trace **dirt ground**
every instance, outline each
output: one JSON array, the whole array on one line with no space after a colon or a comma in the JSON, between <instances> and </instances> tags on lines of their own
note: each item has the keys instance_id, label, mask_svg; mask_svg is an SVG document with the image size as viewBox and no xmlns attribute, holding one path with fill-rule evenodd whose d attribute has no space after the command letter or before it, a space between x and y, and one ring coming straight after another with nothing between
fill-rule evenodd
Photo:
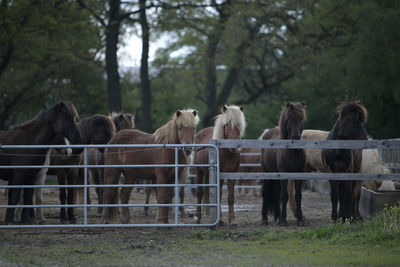
<instances>
[{"instance_id":1,"label":"dirt ground","mask_svg":"<svg viewBox=\"0 0 400 267\"><path fill-rule=\"evenodd\" d=\"M236 188L235 197L235 227L226 225L218 228L229 229L233 228L242 231L265 229L265 227L279 227L271 223L267 226L261 225L261 208L262 200L259 193L256 195L251 192L247 194L243 193L239 194ZM330 203L329 196L307 190L303 194L303 201L302 206L305 219L305 228L313 228L330 223ZM155 223L156 211L155 207L150 207L148 216L143 215L143 207L130 208L132 222L140 224L150 224ZM59 215L59 208L44 208L43 213L46 220L45 224L60 224ZM58 189L44 189L43 196L43 204L59 204L59 196ZM185 207L185 217L179 219L179 223L193 223L193 215L195 211L195 207ZM138 192L135 189L131 195L130 203L144 203L145 195L144 191ZM91 208L88 212L88 224L95 224L100 223L100 217L96 216L97 208ZM222 220L226 221L228 213L227 197L226 190L223 190L222 203ZM296 224L296 219L288 208L288 230L300 228ZM191 193L190 188L186 188L185 193L185 204L196 203L196 199ZM83 223L83 209L76 207L75 212L78 223ZM0 189L0 205L7 205L7 198L5 194L5 189ZM5 208L0 209L0 225L4 225L5 213ZM97 203L97 198L94 189L90 189L92 203ZM170 222L174 222L174 211L170 212ZM203 215L202 223L208 223L207 215ZM155 203L155 198L152 194L151 203ZM269 216L269 222L273 221L272 216Z\"/></svg>"}]
</instances>

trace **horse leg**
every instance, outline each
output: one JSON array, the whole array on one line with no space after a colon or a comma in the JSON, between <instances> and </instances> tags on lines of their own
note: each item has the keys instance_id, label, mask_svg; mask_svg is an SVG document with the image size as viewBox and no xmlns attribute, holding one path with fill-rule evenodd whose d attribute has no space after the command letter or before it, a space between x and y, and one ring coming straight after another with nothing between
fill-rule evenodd
<instances>
[{"instance_id":1,"label":"horse leg","mask_svg":"<svg viewBox=\"0 0 400 267\"><path fill-rule=\"evenodd\" d=\"M354 218L362 220L362 218L359 212L359 203L361 195L361 187L362 181L354 181L353 184L353 188L354 206Z\"/></svg>"},{"instance_id":2,"label":"horse leg","mask_svg":"<svg viewBox=\"0 0 400 267\"><path fill-rule=\"evenodd\" d=\"M75 199L74 188L67 188L67 204L69 204L71 205L76 203ZM74 208L72 207L68 207L67 210L68 219L71 225L72 224L76 224L76 219L74 213ZM67 184L70 185L74 184L73 180L74 180L76 170L72 169L74 170L70 170L67 175Z\"/></svg>"},{"instance_id":3,"label":"horse leg","mask_svg":"<svg viewBox=\"0 0 400 267\"><path fill-rule=\"evenodd\" d=\"M105 168L104 173L104 184L118 184L119 182L120 176L122 169L118 168ZM104 204L118 204L118 200L119 190L117 187L108 188L106 186L103 190L103 200ZM117 207L104 207L102 215L102 223L106 224L110 223L114 223L116 220L118 209Z\"/></svg>"},{"instance_id":4,"label":"horse leg","mask_svg":"<svg viewBox=\"0 0 400 267\"><path fill-rule=\"evenodd\" d=\"M343 215L342 219L343 223L351 223L352 220L354 216L353 208L354 203L353 198L353 181L349 180L351 181L343 181L343 201L344 205L343 210Z\"/></svg>"},{"instance_id":5,"label":"horse leg","mask_svg":"<svg viewBox=\"0 0 400 267\"><path fill-rule=\"evenodd\" d=\"M331 209L331 218L333 221L335 223L337 219L337 212L338 194L338 181L334 180L329 180L331 192L330 194L331 204L332 211Z\"/></svg>"},{"instance_id":6,"label":"horse leg","mask_svg":"<svg viewBox=\"0 0 400 267\"><path fill-rule=\"evenodd\" d=\"M287 226L287 222L286 215L287 215L286 208L288 200L288 195L287 188L288 180L281 180L280 185L281 183L281 209L280 220L279 224L282 226Z\"/></svg>"},{"instance_id":7,"label":"horse leg","mask_svg":"<svg viewBox=\"0 0 400 267\"><path fill-rule=\"evenodd\" d=\"M262 224L267 225L268 225L268 191L269 181L265 180L262 180L262 215Z\"/></svg>"},{"instance_id":8,"label":"horse leg","mask_svg":"<svg viewBox=\"0 0 400 267\"><path fill-rule=\"evenodd\" d=\"M128 187L123 187L120 192L120 196L121 204L128 204L129 202L130 195L133 189L134 188ZM122 207L121 210L121 217L122 215L121 222L124 224L130 224L131 222L129 207ZM131 184L128 180L130 179L126 179L126 183L124 184Z\"/></svg>"},{"instance_id":9,"label":"horse leg","mask_svg":"<svg viewBox=\"0 0 400 267\"><path fill-rule=\"evenodd\" d=\"M38 176L37 180L35 184L38 185L44 185L46 180L47 168L45 168L40 170ZM42 188L35 188L33 192L35 197L35 204L38 205L42 205L42 201L43 197ZM43 224L45 221L42 210L43 209L38 207L37 209L36 207L35 219L38 224ZM48 163L47 163L45 164L50 164Z\"/></svg>"},{"instance_id":10,"label":"horse leg","mask_svg":"<svg viewBox=\"0 0 400 267\"><path fill-rule=\"evenodd\" d=\"M220 180L220 207L219 205L220 213L220 220L218 224L221 226L225 225L224 224L224 221L222 219L222 200L223 190L224 180ZM209 204L209 201L208 202Z\"/></svg>"},{"instance_id":11,"label":"horse leg","mask_svg":"<svg viewBox=\"0 0 400 267\"><path fill-rule=\"evenodd\" d=\"M21 189L19 188L9 188L8 191L8 205L15 205L17 204L21 194ZM7 208L6 212L6 216L5 220L6 224L14 224L15 222L14 220L15 208ZM11 184L9 185L13 185L15 184Z\"/></svg>"},{"instance_id":12,"label":"horse leg","mask_svg":"<svg viewBox=\"0 0 400 267\"><path fill-rule=\"evenodd\" d=\"M64 169L59 169L57 172L58 185L65 185L66 183L65 171ZM59 195L60 203L61 205L65 205L66 201L66 188L60 188L59 191ZM60 210L60 222L67 221L66 211L65 207L61 207Z\"/></svg>"},{"instance_id":13,"label":"horse leg","mask_svg":"<svg viewBox=\"0 0 400 267\"><path fill-rule=\"evenodd\" d=\"M228 190L228 207L229 205L228 221L229 225L231 225L235 218L234 213L234 188L236 180L228 180L227 184Z\"/></svg>"},{"instance_id":14,"label":"horse leg","mask_svg":"<svg viewBox=\"0 0 400 267\"><path fill-rule=\"evenodd\" d=\"M156 192L157 203L160 204L171 204L172 197L170 188L166 187L157 187ZM168 224L168 215L169 207L158 207L157 212L157 223L164 224ZM156 172L157 178L156 183L159 184L166 184L171 182L169 180L168 182L168 177L160 170Z\"/></svg>"},{"instance_id":15,"label":"horse leg","mask_svg":"<svg viewBox=\"0 0 400 267\"><path fill-rule=\"evenodd\" d=\"M21 215L21 222L25 224L32 224L34 219L34 209L32 208L23 208ZM24 206L25 205L32 205L33 203L33 189L31 188L24 188L23 193Z\"/></svg>"},{"instance_id":16,"label":"horse leg","mask_svg":"<svg viewBox=\"0 0 400 267\"><path fill-rule=\"evenodd\" d=\"M197 204L202 204L203 197L203 193L204 187L200 186L198 186L196 191L197 199ZM196 176L196 184L203 184L203 171L197 169ZM195 219L194 217L196 223L200 223L202 214L201 210L201 206L197 206L195 215Z\"/></svg>"},{"instance_id":17,"label":"horse leg","mask_svg":"<svg viewBox=\"0 0 400 267\"><path fill-rule=\"evenodd\" d=\"M185 187L181 187L179 190L179 194L180 204L183 204L184 202L185 193L184 191ZM182 207L179 207L180 216L182 219L185 215L185 210L183 206L181 206Z\"/></svg>"},{"instance_id":18,"label":"horse leg","mask_svg":"<svg viewBox=\"0 0 400 267\"><path fill-rule=\"evenodd\" d=\"M152 192L153 188L147 187L145 189L145 196L146 194L145 200L145 204L149 204L150 199L151 195L151 190ZM144 208L144 215L147 216L148 216L148 212L149 208L150 207L146 206Z\"/></svg>"},{"instance_id":19,"label":"horse leg","mask_svg":"<svg viewBox=\"0 0 400 267\"><path fill-rule=\"evenodd\" d=\"M281 200L280 202L281 196L280 198L281 190L281 186L280 181L276 180L273 180L268 183L272 184L270 186L270 190L271 190L269 194L270 196L270 202L273 208L274 212L274 222L277 223L279 222L280 217L281 213L280 206Z\"/></svg>"},{"instance_id":20,"label":"horse leg","mask_svg":"<svg viewBox=\"0 0 400 267\"><path fill-rule=\"evenodd\" d=\"M102 168L98 168L96 169L92 169L91 172L91 176L94 184L99 185L103 184L104 178L104 169ZM95 189L97 197L98 197L98 204L103 204L103 188L98 188L96 187ZM101 216L102 212L102 207L98 207L97 214L97 216Z\"/></svg>"},{"instance_id":21,"label":"horse leg","mask_svg":"<svg viewBox=\"0 0 400 267\"><path fill-rule=\"evenodd\" d=\"M304 222L303 217L301 206L302 198L302 185L303 181L301 180L296 180L295 183L295 193L296 207L296 211L297 225L300 226L304 226Z\"/></svg>"}]
</instances>

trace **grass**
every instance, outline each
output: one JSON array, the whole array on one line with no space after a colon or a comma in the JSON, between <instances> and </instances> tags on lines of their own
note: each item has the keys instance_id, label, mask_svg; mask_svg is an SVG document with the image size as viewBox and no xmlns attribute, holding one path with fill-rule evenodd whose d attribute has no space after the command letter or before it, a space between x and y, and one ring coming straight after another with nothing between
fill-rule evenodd
<instances>
[{"instance_id":1,"label":"grass","mask_svg":"<svg viewBox=\"0 0 400 267\"><path fill-rule=\"evenodd\" d=\"M152 231L144 232L139 230L111 231L92 232L84 230L72 232L54 232L48 233L36 232L6 232L0 235L0 265L14 264L39 266L96 265L202 265L230 265L239 266L280 265L355 266L359 265L368 266L394 266L400 264L400 207L386 209L383 213L372 220L357 224L332 224L310 230L282 231L269 229L243 232L239 231L199 230L186 232L174 231Z\"/></svg>"}]
</instances>

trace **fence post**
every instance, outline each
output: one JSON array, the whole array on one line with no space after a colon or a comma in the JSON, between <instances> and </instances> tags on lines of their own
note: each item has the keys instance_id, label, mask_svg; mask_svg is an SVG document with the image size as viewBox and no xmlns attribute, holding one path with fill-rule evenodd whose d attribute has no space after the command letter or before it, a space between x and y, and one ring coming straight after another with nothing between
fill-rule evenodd
<instances>
[{"instance_id":1,"label":"fence post","mask_svg":"<svg viewBox=\"0 0 400 267\"><path fill-rule=\"evenodd\" d=\"M217 184L217 168L216 168L218 160L217 159L217 153L215 149L215 148L210 147L208 151L209 151L209 164L211 165L209 168L209 183L212 184ZM209 204L215 204L219 203L219 195L217 195L217 190L216 186L212 186L210 187L209 188ZM215 223L217 219L218 210L216 210L220 208L219 206L210 206L210 224ZM216 143L211 140L210 139L210 143L216 145L214 144Z\"/></svg>"}]
</instances>

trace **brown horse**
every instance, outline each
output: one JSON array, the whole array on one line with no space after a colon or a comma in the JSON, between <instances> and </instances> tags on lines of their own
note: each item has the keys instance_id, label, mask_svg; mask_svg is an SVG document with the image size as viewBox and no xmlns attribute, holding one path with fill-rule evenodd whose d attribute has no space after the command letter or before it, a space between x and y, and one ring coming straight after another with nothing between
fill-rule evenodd
<instances>
[{"instance_id":1,"label":"brown horse","mask_svg":"<svg viewBox=\"0 0 400 267\"><path fill-rule=\"evenodd\" d=\"M303 172L305 168L306 158L305 153L303 149L262 149L262 158L261 162L263 171L268 172ZM287 188L288 180L262 180L262 195L263 199L262 212L262 222L268 225L268 218L267 213L269 209L273 208L275 221L279 219L279 224L284 226L287 225L286 214L286 208L288 200L288 193ZM299 140L303 129L303 122L306 118L305 108L303 103L288 103L282 110L279 122L279 126L270 130L263 135L262 140L273 139L286 139ZM301 187L303 180L295 180L295 196L297 207L297 212L296 216L298 225L304 225L304 222L301 207L301 202L302 196Z\"/></svg>"},{"instance_id":2,"label":"brown horse","mask_svg":"<svg viewBox=\"0 0 400 267\"><path fill-rule=\"evenodd\" d=\"M196 119L197 111L192 111L178 110L167 124L156 130L154 134L150 134L136 130L131 129L121 130L108 144L193 144L197 123ZM105 154L105 164L110 165L133 164L171 164L175 162L175 150L166 148L122 148L107 148ZM145 168L105 168L105 184L118 184L122 172L125 177L125 184L135 184L138 179L155 179L157 184L169 184L174 183L175 171L175 167L147 167ZM158 204L170 204L173 197L173 187L157 187L157 200ZM105 204L118 204L118 188L104 188L103 197ZM106 207L103 209L102 220L103 223L111 223L115 222L118 211L118 207ZM158 207L157 223L168 223L168 207ZM132 188L126 187L121 189L120 194L120 199L122 204L128 204ZM183 150L179 150L178 155L178 160L179 164L186 164L185 154L189 155L193 150L186 146ZM131 219L128 207L122 207L122 223L130 223ZM178 168L178 174L184 169Z\"/></svg>"},{"instance_id":3,"label":"brown horse","mask_svg":"<svg viewBox=\"0 0 400 267\"><path fill-rule=\"evenodd\" d=\"M329 134L327 140L367 140L368 138L366 130L364 126L367 120L367 111L365 107L357 102L341 103L337 108L339 116L333 128ZM361 192L361 181L349 180L330 180L331 192L331 200L332 208L331 219L336 223L337 215L337 205L338 199L340 204L339 215L342 219L342 222L351 222L355 216L354 203L356 197L354 191ZM322 157L325 164L334 173L359 173L362 161L362 150L358 149L322 149Z\"/></svg>"},{"instance_id":4,"label":"brown horse","mask_svg":"<svg viewBox=\"0 0 400 267\"><path fill-rule=\"evenodd\" d=\"M78 127L82 140L82 144L107 144L115 134L115 125L109 117L97 114L88 117L82 120L78 123ZM61 185L70 184L83 185L84 169L56 169L59 184ZM78 204L82 203L82 199L77 199L74 197L83 195L83 188L67 188L60 188L60 200L61 204L65 204L67 200L67 204ZM81 161L83 153L76 154L76 151L74 155L65 160L58 158L54 158L53 165L67 165L82 164ZM69 220L70 223L75 223L74 208L67 208L67 214L63 206L60 210L60 220L62 221ZM100 147L99 152L104 151L104 149Z\"/></svg>"},{"instance_id":5,"label":"brown horse","mask_svg":"<svg viewBox=\"0 0 400 267\"><path fill-rule=\"evenodd\" d=\"M75 144L80 142L80 134L75 121L78 116L78 114L72 103L65 101L61 101L45 110L42 110L36 117L22 124L15 127L9 131L0 131L0 143L3 145L51 145L56 137L60 135L68 139ZM3 149L0 153L0 165L43 165L51 149ZM10 185L31 185L35 184L40 169L0 169L0 175L1 179L8 180ZM20 198L21 189L12 188L8 190L8 205L16 205ZM33 208L24 208L22 212L21 219L23 223L32 223L34 219L34 212ZM33 188L25 188L23 192L24 205L32 205L33 201ZM15 208L7 208L5 221L10 224L14 223L14 216Z\"/></svg>"},{"instance_id":6,"label":"brown horse","mask_svg":"<svg viewBox=\"0 0 400 267\"><path fill-rule=\"evenodd\" d=\"M114 123L116 131L117 132L124 129L131 129L135 127L134 120L134 115L130 114L118 113L114 112L109 114L108 118ZM99 149L95 148L88 148L87 151L87 165L104 165L104 155ZM97 185L104 184L104 168L90 168L88 174L90 179L90 183ZM98 204L103 204L103 188L96 187L95 189L98 199ZM83 198L83 190L76 190L75 198L78 202L82 202ZM102 207L98 207L98 211L97 216L101 216L102 212ZM83 165L84 161L83 154L81 154L80 164ZM106 138L103 142L108 142ZM88 199L90 203L90 198L88 198ZM82 177L80 179L82 182Z\"/></svg>"},{"instance_id":7,"label":"brown horse","mask_svg":"<svg viewBox=\"0 0 400 267\"><path fill-rule=\"evenodd\" d=\"M238 139L244 136L246 126L245 117L243 113L243 108L233 105L226 105L222 107L221 112L216 118L214 127L209 127L202 130L196 135L196 144L208 144L210 139ZM240 161L240 153L235 149L220 149L219 152L220 172L238 172ZM229 212L228 223L232 224L234 217L234 190L235 180L228 180L228 200ZM195 167L196 179L196 184L209 184L209 171L207 167ZM194 164L208 164L209 160L208 149L204 149L195 151L194 158ZM203 199L203 187L199 187L197 190L197 194L198 204L201 204ZM200 223L201 219L201 206L198 206L196 212L196 223ZM205 202L209 202L208 195L208 187L205 190L206 195ZM223 181L220 182L221 192L220 196L222 199L222 191ZM221 219L221 224L223 224Z\"/></svg>"}]
</instances>

